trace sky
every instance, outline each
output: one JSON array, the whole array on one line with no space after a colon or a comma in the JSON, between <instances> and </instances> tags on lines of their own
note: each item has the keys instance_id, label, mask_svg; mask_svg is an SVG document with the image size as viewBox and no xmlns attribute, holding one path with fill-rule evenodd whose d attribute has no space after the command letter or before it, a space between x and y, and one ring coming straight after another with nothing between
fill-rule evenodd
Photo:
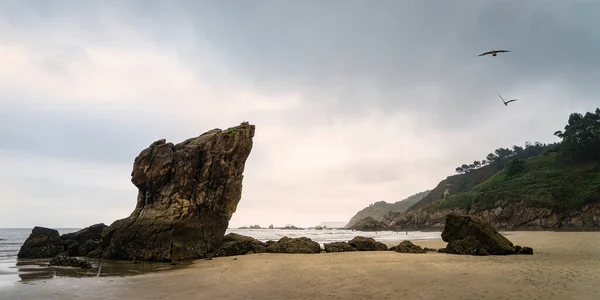
<instances>
[{"instance_id":1,"label":"sky","mask_svg":"<svg viewBox=\"0 0 600 300\"><path fill-rule=\"evenodd\" d=\"M253 149L246 163L241 200L229 227L259 224L314 226L321 222L346 222L359 210L376 201L394 202L434 187L462 164L482 159L496 148L523 144L527 141L556 142L553 132L563 128L570 113L590 111L598 107L600 88L600 2L596 1L347 0L115 1L88 1L0 0L0 227L82 227L101 222L107 224L128 216L135 207L137 190L130 180L134 158L154 141L163 138L175 144L214 128L227 128L247 120L256 126ZM510 53L480 57L476 55L492 49L509 49ZM504 107L498 96L519 100Z\"/></svg>"}]
</instances>

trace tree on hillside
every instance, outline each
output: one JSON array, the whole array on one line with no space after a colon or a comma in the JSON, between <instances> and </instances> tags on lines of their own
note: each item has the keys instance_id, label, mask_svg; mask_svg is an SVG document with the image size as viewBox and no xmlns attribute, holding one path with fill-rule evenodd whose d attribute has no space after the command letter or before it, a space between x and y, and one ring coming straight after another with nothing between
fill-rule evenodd
<instances>
[{"instance_id":1,"label":"tree on hillside","mask_svg":"<svg viewBox=\"0 0 600 300\"><path fill-rule=\"evenodd\" d=\"M487 165L496 164L500 164L505 165L510 159L525 159L542 154L542 153L555 147L558 145L557 143L548 145L538 142L533 143L526 141L523 147L513 144L512 149L508 148L499 148L488 154L484 160L480 161L475 161L470 164L464 164L454 170L459 174L464 174L480 168Z\"/></svg>"},{"instance_id":2,"label":"tree on hillside","mask_svg":"<svg viewBox=\"0 0 600 300\"><path fill-rule=\"evenodd\" d=\"M577 113L572 113L569 117L568 122L563 131L557 131L553 134L562 139L563 149L565 153L570 155L575 158L592 159L596 159L600 158L600 109L598 108L593 112L588 112L584 115Z\"/></svg>"}]
</instances>

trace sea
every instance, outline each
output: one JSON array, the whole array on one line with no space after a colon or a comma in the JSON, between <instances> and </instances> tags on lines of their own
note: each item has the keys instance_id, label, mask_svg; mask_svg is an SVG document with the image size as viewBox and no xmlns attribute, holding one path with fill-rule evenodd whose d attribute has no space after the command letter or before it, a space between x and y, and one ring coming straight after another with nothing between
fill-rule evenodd
<instances>
[{"instance_id":1,"label":"sea","mask_svg":"<svg viewBox=\"0 0 600 300\"><path fill-rule=\"evenodd\" d=\"M46 266L49 259L17 259L17 254L20 248L31 232L32 228L14 228L4 229L0 228L0 288L20 282L26 284L39 279L46 280L57 277L123 276L132 275L153 271L161 271L176 268L167 263L161 263L143 262L135 264L131 262L123 262L90 260L93 266L92 270L82 270L70 268L59 268ZM235 233L252 237L264 242L271 240L276 241L285 236L292 238L299 237L307 237L317 242L323 247L324 243L343 241L348 241L358 235L373 238L378 241L388 243L406 240L423 240L440 238L440 232L422 232L418 231L398 232L385 231L373 232L365 232L342 229L228 229L225 233ZM59 234L63 234L77 231L80 228L58 228Z\"/></svg>"}]
</instances>

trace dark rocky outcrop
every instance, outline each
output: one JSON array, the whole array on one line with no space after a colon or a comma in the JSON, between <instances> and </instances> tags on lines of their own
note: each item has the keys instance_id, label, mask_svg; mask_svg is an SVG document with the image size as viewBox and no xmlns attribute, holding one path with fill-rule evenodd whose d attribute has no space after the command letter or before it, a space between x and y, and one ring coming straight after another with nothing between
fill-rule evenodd
<instances>
[{"instance_id":1,"label":"dark rocky outcrop","mask_svg":"<svg viewBox=\"0 0 600 300\"><path fill-rule=\"evenodd\" d=\"M500 230L600 230L600 208L600 203L594 203L585 205L579 210L567 212L562 212L552 207L533 207L517 202L499 202L494 208L477 211L455 208L436 209L432 207L417 210L406 213L390 213L383 218L382 224L392 230L443 230L447 214L468 214L479 218Z\"/></svg>"},{"instance_id":2,"label":"dark rocky outcrop","mask_svg":"<svg viewBox=\"0 0 600 300\"><path fill-rule=\"evenodd\" d=\"M426 253L428 249L424 249L417 245L414 245L412 242L408 241L404 241L399 244L399 245L391 247L390 250L401 253Z\"/></svg>"},{"instance_id":3,"label":"dark rocky outcrop","mask_svg":"<svg viewBox=\"0 0 600 300\"><path fill-rule=\"evenodd\" d=\"M255 239L251 237L241 235L234 233L230 233L224 236L223 241L221 248L217 252L215 256L227 256L242 255L250 253L261 253L266 252L267 244Z\"/></svg>"},{"instance_id":4,"label":"dark rocky outcrop","mask_svg":"<svg viewBox=\"0 0 600 300\"><path fill-rule=\"evenodd\" d=\"M354 224L346 228L349 229L361 231L382 231L387 229L387 227L380 221L376 220L371 217L368 217L364 218L354 222Z\"/></svg>"},{"instance_id":5,"label":"dark rocky outcrop","mask_svg":"<svg viewBox=\"0 0 600 300\"><path fill-rule=\"evenodd\" d=\"M136 208L128 218L116 221L103 231L101 244L103 258L133 260L174 261L207 257L219 249L230 219L241 198L243 173L246 161L252 149L255 127L245 122L240 125L224 131L215 129L176 145L160 140L153 143L135 158L131 181L139 190Z\"/></svg>"},{"instance_id":6,"label":"dark rocky outcrop","mask_svg":"<svg viewBox=\"0 0 600 300\"><path fill-rule=\"evenodd\" d=\"M325 252L329 253L334 252L343 252L356 251L358 250L349 244L350 243L344 242L333 242L331 243L326 243L324 244L324 248Z\"/></svg>"},{"instance_id":7,"label":"dark rocky outcrop","mask_svg":"<svg viewBox=\"0 0 600 300\"><path fill-rule=\"evenodd\" d=\"M429 190L409 196L405 199L398 201L394 203L388 203L384 201L375 202L366 207L355 214L344 227L348 229L352 229L359 230L356 226L362 220L369 217L376 221L381 221L384 215L391 211L394 212L404 212L408 208L418 202L429 193Z\"/></svg>"},{"instance_id":8,"label":"dark rocky outcrop","mask_svg":"<svg viewBox=\"0 0 600 300\"><path fill-rule=\"evenodd\" d=\"M53 258L49 263L50 266L56 266L75 267L85 269L91 269L92 267L91 263L85 260L80 259L72 257L64 256L60 256Z\"/></svg>"},{"instance_id":9,"label":"dark rocky outcrop","mask_svg":"<svg viewBox=\"0 0 600 300\"><path fill-rule=\"evenodd\" d=\"M356 236L356 237L349 241L348 244L349 244L353 247L359 251L383 251L388 250L388 247L383 243L377 241L372 238L368 237Z\"/></svg>"},{"instance_id":10,"label":"dark rocky outcrop","mask_svg":"<svg viewBox=\"0 0 600 300\"><path fill-rule=\"evenodd\" d=\"M95 250L97 250L100 246L100 240L87 240L83 245L79 246L78 250L78 254L81 256L90 256L90 252L91 253ZM91 256L93 257L97 257L97 255L95 256Z\"/></svg>"},{"instance_id":11,"label":"dark rocky outcrop","mask_svg":"<svg viewBox=\"0 0 600 300\"><path fill-rule=\"evenodd\" d=\"M80 230L76 232L64 234L60 236L63 241L67 241L72 240L76 241L79 245L83 245L90 240L100 240L102 232L107 226L103 223L98 223L100 224L95 224Z\"/></svg>"},{"instance_id":12,"label":"dark rocky outcrop","mask_svg":"<svg viewBox=\"0 0 600 300\"><path fill-rule=\"evenodd\" d=\"M282 237L281 239L267 247L267 251L271 253L320 253L321 249L319 243L315 242L310 239L305 237L295 238Z\"/></svg>"},{"instance_id":13,"label":"dark rocky outcrop","mask_svg":"<svg viewBox=\"0 0 600 300\"><path fill-rule=\"evenodd\" d=\"M482 255L504 255L521 253L521 247L515 246L506 238L496 231L494 227L478 218L474 216L449 214L446 218L445 228L441 235L443 241L448 242L447 247L441 252L453 254Z\"/></svg>"},{"instance_id":14,"label":"dark rocky outcrop","mask_svg":"<svg viewBox=\"0 0 600 300\"><path fill-rule=\"evenodd\" d=\"M18 258L50 258L55 256L64 251L64 245L57 230L35 226L30 235L26 240L17 254Z\"/></svg>"},{"instance_id":15,"label":"dark rocky outcrop","mask_svg":"<svg viewBox=\"0 0 600 300\"><path fill-rule=\"evenodd\" d=\"M132 260L175 261L213 256L220 247L230 219L236 209L241 197L243 174L245 163L252 149L255 127L244 121L241 125L224 130L214 129L175 145L163 139L153 143L135 158L130 180L139 189L136 207L129 217L114 222L109 226L96 224L76 232L59 236L56 230L36 227L19 252L20 258L34 258L53 257L58 254L113 259Z\"/></svg>"}]
</instances>

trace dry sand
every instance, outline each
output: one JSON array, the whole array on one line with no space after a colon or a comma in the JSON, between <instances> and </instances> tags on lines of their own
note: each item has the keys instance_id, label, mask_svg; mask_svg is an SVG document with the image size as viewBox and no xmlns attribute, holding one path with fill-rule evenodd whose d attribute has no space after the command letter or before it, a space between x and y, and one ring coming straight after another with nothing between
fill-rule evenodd
<instances>
[{"instance_id":1,"label":"dry sand","mask_svg":"<svg viewBox=\"0 0 600 300\"><path fill-rule=\"evenodd\" d=\"M247 299L503 299L525 299L532 300L561 299L600 299L600 232L511 232L507 237L516 244L534 247L534 255L493 256L481 257L432 253L422 254L403 254L391 252L368 252L305 254L256 254L196 261L192 266L184 269L129 277L107 278L54 279L30 285L18 283L8 289L0 290L0 299ZM430 247L442 247L446 244L440 240L430 241L414 241L418 245Z\"/></svg>"}]
</instances>

